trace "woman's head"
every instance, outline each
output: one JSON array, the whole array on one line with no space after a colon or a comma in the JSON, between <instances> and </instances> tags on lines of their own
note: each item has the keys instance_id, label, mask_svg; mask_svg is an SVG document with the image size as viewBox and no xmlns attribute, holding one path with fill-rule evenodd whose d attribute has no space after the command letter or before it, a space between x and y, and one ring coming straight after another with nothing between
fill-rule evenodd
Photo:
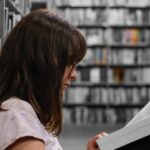
<instances>
[{"instance_id":1,"label":"woman's head","mask_svg":"<svg viewBox=\"0 0 150 150\"><path fill-rule=\"evenodd\" d=\"M56 134L60 132L62 122L61 117L61 106L62 104L61 99L63 87L64 77L67 68L69 68L80 61L83 57L85 55L86 47L85 39L77 29L73 26L56 15L46 10L38 10L32 12L23 18L15 27L11 32L7 38L2 48L0 59L0 68L1 72L0 77L0 103L9 98L15 96L23 99L31 103L35 110L39 118L46 127Z\"/></svg>"}]
</instances>

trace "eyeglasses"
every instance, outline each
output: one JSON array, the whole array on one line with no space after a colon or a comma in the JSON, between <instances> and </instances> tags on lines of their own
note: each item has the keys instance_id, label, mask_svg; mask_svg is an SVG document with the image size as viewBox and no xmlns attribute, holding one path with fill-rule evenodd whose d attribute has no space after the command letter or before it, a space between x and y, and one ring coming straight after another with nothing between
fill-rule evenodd
<instances>
[{"instance_id":1,"label":"eyeglasses","mask_svg":"<svg viewBox=\"0 0 150 150\"><path fill-rule=\"evenodd\" d=\"M78 68L78 64L72 64L72 69L75 70Z\"/></svg>"},{"instance_id":2,"label":"eyeglasses","mask_svg":"<svg viewBox=\"0 0 150 150\"><path fill-rule=\"evenodd\" d=\"M70 69L70 75L73 71L77 70L78 64L74 64L76 63L69 65Z\"/></svg>"}]
</instances>

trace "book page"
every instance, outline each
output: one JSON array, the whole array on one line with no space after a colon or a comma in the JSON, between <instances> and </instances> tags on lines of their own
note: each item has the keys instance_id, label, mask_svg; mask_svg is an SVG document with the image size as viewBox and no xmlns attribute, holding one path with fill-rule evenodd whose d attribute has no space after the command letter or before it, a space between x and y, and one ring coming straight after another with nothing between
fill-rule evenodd
<instances>
[{"instance_id":1,"label":"book page","mask_svg":"<svg viewBox=\"0 0 150 150\"><path fill-rule=\"evenodd\" d=\"M136 123L136 122L141 120L147 117L150 117L150 102L148 102L140 111L138 114L133 117L133 119L131 119L131 122L130 120L126 126L132 125L132 124Z\"/></svg>"},{"instance_id":2,"label":"book page","mask_svg":"<svg viewBox=\"0 0 150 150\"><path fill-rule=\"evenodd\" d=\"M150 136L150 115L146 117L145 116L142 120L138 120L130 125L115 131L109 134L109 135L102 138L98 140L97 139L97 143L101 150L114 150L118 149L118 150L123 148L123 146L127 145L145 137ZM132 150L135 148L133 146Z\"/></svg>"}]
</instances>

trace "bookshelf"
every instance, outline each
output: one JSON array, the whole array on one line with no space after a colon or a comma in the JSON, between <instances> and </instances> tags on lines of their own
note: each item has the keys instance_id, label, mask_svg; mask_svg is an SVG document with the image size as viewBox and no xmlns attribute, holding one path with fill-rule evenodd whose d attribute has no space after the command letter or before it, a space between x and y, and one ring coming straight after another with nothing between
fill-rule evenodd
<instances>
[{"instance_id":1,"label":"bookshelf","mask_svg":"<svg viewBox=\"0 0 150 150\"><path fill-rule=\"evenodd\" d=\"M0 24L0 46L1 48L2 39L4 36L4 32L5 28L4 23L5 14L4 7L5 9L5 4L4 0L0 0L0 18L2 18L2 22Z\"/></svg>"},{"instance_id":2,"label":"bookshelf","mask_svg":"<svg viewBox=\"0 0 150 150\"><path fill-rule=\"evenodd\" d=\"M5 39L5 38L7 35L15 25L21 18L24 14L27 14L30 10L30 4L29 0L0 0L0 16L1 20L0 27L0 48L2 44Z\"/></svg>"},{"instance_id":3,"label":"bookshelf","mask_svg":"<svg viewBox=\"0 0 150 150\"><path fill-rule=\"evenodd\" d=\"M150 99L150 43L149 45L150 37L150 4L149 0L82 0L82 2L78 0L68 1L70 0L57 0L57 8L60 14L70 22L77 26L85 37L88 45L88 51L83 61L79 64L78 71L78 79L73 83L71 88L67 92L64 99L64 103L65 121L75 124L85 124L89 123L94 124L104 123L108 124L125 123L131 119Z\"/></svg>"}]
</instances>

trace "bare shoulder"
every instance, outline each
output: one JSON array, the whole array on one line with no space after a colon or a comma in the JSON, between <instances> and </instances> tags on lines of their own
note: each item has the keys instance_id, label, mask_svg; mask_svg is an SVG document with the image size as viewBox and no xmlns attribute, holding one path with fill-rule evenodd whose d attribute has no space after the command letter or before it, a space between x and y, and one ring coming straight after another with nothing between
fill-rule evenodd
<instances>
[{"instance_id":1,"label":"bare shoulder","mask_svg":"<svg viewBox=\"0 0 150 150\"><path fill-rule=\"evenodd\" d=\"M42 140L31 137L24 137L22 138L21 138L14 143L5 150L45 150L45 144Z\"/></svg>"}]
</instances>

